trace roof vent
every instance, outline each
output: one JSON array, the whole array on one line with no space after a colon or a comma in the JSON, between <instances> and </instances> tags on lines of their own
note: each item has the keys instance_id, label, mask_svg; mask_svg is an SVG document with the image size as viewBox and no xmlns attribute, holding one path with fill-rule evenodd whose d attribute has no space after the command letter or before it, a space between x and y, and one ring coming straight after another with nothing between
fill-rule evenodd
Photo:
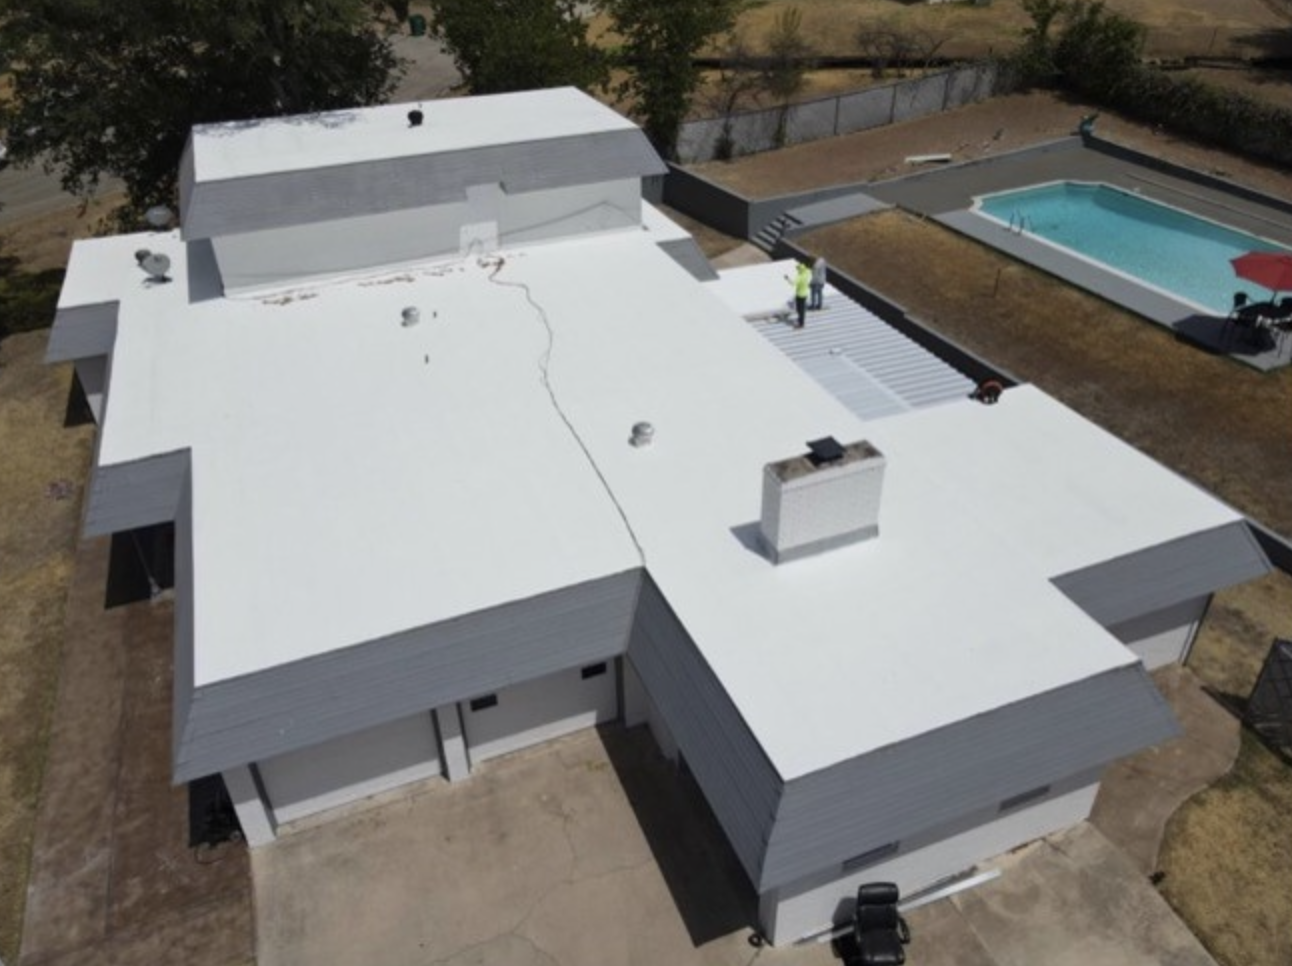
<instances>
[{"instance_id":1,"label":"roof vent","mask_svg":"<svg viewBox=\"0 0 1292 966\"><path fill-rule=\"evenodd\" d=\"M407 116L410 127L419 127L423 124L424 118L424 113L419 109L413 109L408 112Z\"/></svg>"},{"instance_id":2,"label":"roof vent","mask_svg":"<svg viewBox=\"0 0 1292 966\"><path fill-rule=\"evenodd\" d=\"M162 253L155 253L145 249L140 249L135 252L136 261L140 268L149 275L148 282L169 282L170 280L167 274L171 265L169 257Z\"/></svg>"},{"instance_id":3,"label":"roof vent","mask_svg":"<svg viewBox=\"0 0 1292 966\"><path fill-rule=\"evenodd\" d=\"M643 447L648 446L652 443L655 430L651 423L643 421L634 424L631 431L630 444L635 447Z\"/></svg>"},{"instance_id":4,"label":"roof vent","mask_svg":"<svg viewBox=\"0 0 1292 966\"><path fill-rule=\"evenodd\" d=\"M401 325L404 327L410 327L419 323L420 319L420 310L415 306L408 306L403 309L401 313Z\"/></svg>"},{"instance_id":5,"label":"roof vent","mask_svg":"<svg viewBox=\"0 0 1292 966\"><path fill-rule=\"evenodd\" d=\"M877 536L880 499L886 462L882 453L866 440L844 445L830 436L809 442L807 453L764 466L762 512L759 531L770 558L778 564Z\"/></svg>"}]
</instances>

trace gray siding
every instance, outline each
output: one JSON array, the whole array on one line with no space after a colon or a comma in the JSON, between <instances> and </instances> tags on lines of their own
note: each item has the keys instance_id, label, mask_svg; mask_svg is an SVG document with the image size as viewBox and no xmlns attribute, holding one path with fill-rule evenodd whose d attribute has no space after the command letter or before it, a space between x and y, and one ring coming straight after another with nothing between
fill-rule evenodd
<instances>
[{"instance_id":1,"label":"gray siding","mask_svg":"<svg viewBox=\"0 0 1292 966\"><path fill-rule=\"evenodd\" d=\"M83 528L84 536L99 536L176 520L182 492L189 471L189 450L182 450L124 463L96 466L92 473Z\"/></svg>"},{"instance_id":2,"label":"gray siding","mask_svg":"<svg viewBox=\"0 0 1292 966\"><path fill-rule=\"evenodd\" d=\"M187 720L194 682L194 597L195 591L191 483L191 474L185 474L175 518L174 555L174 628L172 645L174 657L173 685L172 748L178 747L183 723Z\"/></svg>"},{"instance_id":3,"label":"gray siding","mask_svg":"<svg viewBox=\"0 0 1292 966\"><path fill-rule=\"evenodd\" d=\"M119 302L114 301L58 309L54 321L46 351L46 362L55 363L108 355L112 350L116 336Z\"/></svg>"},{"instance_id":4,"label":"gray siding","mask_svg":"<svg viewBox=\"0 0 1292 966\"><path fill-rule=\"evenodd\" d=\"M906 838L921 842L951 834L964 817L991 810L1004 798L1048 783L1055 785L1179 733L1169 708L1140 664L1133 664L947 726L788 782L785 789L759 882L760 891L806 879L865 852ZM859 708L856 728L864 729L865 711Z\"/></svg>"},{"instance_id":5,"label":"gray siding","mask_svg":"<svg viewBox=\"0 0 1292 966\"><path fill-rule=\"evenodd\" d=\"M640 130L635 129L377 161L194 184L182 201L185 239L205 238L464 201L468 186L500 183L507 192L515 193L661 174L667 170Z\"/></svg>"},{"instance_id":6,"label":"gray siding","mask_svg":"<svg viewBox=\"0 0 1292 966\"><path fill-rule=\"evenodd\" d=\"M633 570L561 590L196 689L189 699L176 698L177 709L186 702L189 709L175 751L174 781L181 782L307 746L549 674L621 655L626 650L641 572Z\"/></svg>"},{"instance_id":7,"label":"gray siding","mask_svg":"<svg viewBox=\"0 0 1292 966\"><path fill-rule=\"evenodd\" d=\"M661 242L658 247L689 272L692 276L701 281L708 281L716 279L718 275L694 239L689 237L685 239L678 239Z\"/></svg>"},{"instance_id":8,"label":"gray siding","mask_svg":"<svg viewBox=\"0 0 1292 966\"><path fill-rule=\"evenodd\" d=\"M757 883L781 788L781 779L722 686L649 576L643 584L628 653L650 698L654 702L752 882Z\"/></svg>"},{"instance_id":9,"label":"gray siding","mask_svg":"<svg viewBox=\"0 0 1292 966\"><path fill-rule=\"evenodd\" d=\"M1057 577L1053 583L1093 618L1107 627L1265 575L1272 568L1244 520L1235 522L1165 543Z\"/></svg>"}]
</instances>

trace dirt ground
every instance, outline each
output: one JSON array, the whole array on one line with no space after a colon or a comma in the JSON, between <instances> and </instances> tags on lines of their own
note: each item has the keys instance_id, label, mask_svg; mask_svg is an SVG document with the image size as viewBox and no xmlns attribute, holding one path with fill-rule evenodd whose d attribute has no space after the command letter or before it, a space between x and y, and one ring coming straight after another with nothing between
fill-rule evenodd
<instances>
[{"instance_id":1,"label":"dirt ground","mask_svg":"<svg viewBox=\"0 0 1292 966\"><path fill-rule=\"evenodd\" d=\"M1081 117L1098 112L1097 134L1136 149L1279 196L1292 195L1292 178L1286 169L1248 160L1196 144L1071 98L1048 92L1035 92L1002 97L951 112L870 131L723 162L709 162L690 169L749 198L764 198L832 184L883 180L920 170L904 160L913 155L948 152L956 162L1001 155L1036 143L1072 134Z\"/></svg>"},{"instance_id":2,"label":"dirt ground","mask_svg":"<svg viewBox=\"0 0 1292 966\"><path fill-rule=\"evenodd\" d=\"M32 837L62 647L66 593L78 533L81 496L93 439L91 427L63 428L69 377L68 367L46 367L42 361L48 333L32 332L0 341L0 433L6 465L0 476L0 656L0 960L14 962L23 913Z\"/></svg>"}]
</instances>

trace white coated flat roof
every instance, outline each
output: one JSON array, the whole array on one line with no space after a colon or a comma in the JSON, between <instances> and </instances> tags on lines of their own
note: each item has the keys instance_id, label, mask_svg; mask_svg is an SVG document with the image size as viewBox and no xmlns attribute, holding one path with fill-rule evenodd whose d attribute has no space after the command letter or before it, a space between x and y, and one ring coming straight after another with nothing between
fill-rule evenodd
<instances>
[{"instance_id":1,"label":"white coated flat roof","mask_svg":"<svg viewBox=\"0 0 1292 966\"><path fill-rule=\"evenodd\" d=\"M280 118L202 125L194 128L191 142L198 183L310 168L320 168L507 144L635 129L633 122L574 88L566 87L507 94L415 102ZM407 114L415 108L424 112L423 125L411 128ZM345 130L345 138L335 137L338 129Z\"/></svg>"},{"instance_id":2,"label":"white coated flat roof","mask_svg":"<svg viewBox=\"0 0 1292 966\"><path fill-rule=\"evenodd\" d=\"M259 299L188 301L183 243L171 235L77 242L63 298L68 305L123 299L99 458L107 464L192 446L196 573L196 683L201 686L640 565L619 510L629 519L648 569L785 779L1136 660L1050 584L1058 574L1238 519L1234 512L1032 387L1015 388L992 408L965 401L862 423L657 247L651 233L633 230L509 251L504 264L456 259ZM826 435L872 441L888 457L878 539L777 567L754 549L764 464L802 452L806 440ZM138 246L166 251L175 262L173 284L147 287L133 261ZM641 419L654 423L655 442L642 450L627 445L631 425ZM413 304L422 323L401 328L400 311Z\"/></svg>"}]
</instances>

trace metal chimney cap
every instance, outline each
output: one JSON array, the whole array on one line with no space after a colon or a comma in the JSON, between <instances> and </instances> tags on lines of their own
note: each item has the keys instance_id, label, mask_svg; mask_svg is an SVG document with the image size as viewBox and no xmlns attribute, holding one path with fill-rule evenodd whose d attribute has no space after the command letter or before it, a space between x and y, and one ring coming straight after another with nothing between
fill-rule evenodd
<instances>
[{"instance_id":1,"label":"metal chimney cap","mask_svg":"<svg viewBox=\"0 0 1292 966\"><path fill-rule=\"evenodd\" d=\"M634 424L631 431L630 444L635 447L643 447L648 446L652 443L655 430L653 426L650 422L642 421Z\"/></svg>"}]
</instances>

